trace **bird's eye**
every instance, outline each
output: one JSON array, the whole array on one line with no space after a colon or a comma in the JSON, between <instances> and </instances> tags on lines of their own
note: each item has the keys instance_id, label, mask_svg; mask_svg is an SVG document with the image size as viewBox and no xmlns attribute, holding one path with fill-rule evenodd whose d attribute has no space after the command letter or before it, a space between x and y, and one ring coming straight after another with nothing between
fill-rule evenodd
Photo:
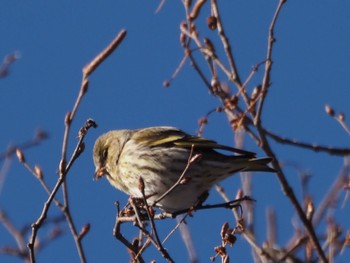
<instances>
[{"instance_id":1,"label":"bird's eye","mask_svg":"<svg viewBox=\"0 0 350 263\"><path fill-rule=\"evenodd\" d=\"M108 148L105 148L102 153L101 158L102 156L102 160L106 160L107 158L108 152Z\"/></svg>"}]
</instances>

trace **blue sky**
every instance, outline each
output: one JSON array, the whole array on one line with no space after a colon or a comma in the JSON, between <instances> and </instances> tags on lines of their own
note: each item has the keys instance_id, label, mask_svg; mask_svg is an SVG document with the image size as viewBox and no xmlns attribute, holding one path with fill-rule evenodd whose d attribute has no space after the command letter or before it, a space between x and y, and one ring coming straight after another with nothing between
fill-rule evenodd
<instances>
[{"instance_id":1,"label":"blue sky","mask_svg":"<svg viewBox=\"0 0 350 263\"><path fill-rule=\"evenodd\" d=\"M217 99L211 96L188 62L168 89L162 86L163 81L170 78L183 56L183 51L179 42L179 24L185 18L181 1L167 1L161 11L155 15L158 1L39 1L31 2L15 0L0 3L0 59L13 52L19 52L21 58L10 67L10 75L0 80L0 112L2 120L0 143L0 152L4 152L11 144L19 144L32 138L37 129L46 130L50 136L40 146L26 150L25 154L29 163L41 165L50 187L56 182L64 128L64 116L72 108L80 86L82 68L111 41L122 28L128 31L127 37L121 45L90 78L90 86L72 126L69 148L70 153L75 147L77 132L87 118L93 118L99 125L98 129L90 131L86 139L86 150L76 163L68 177L71 208L78 228L89 222L92 228L83 242L89 262L126 262L129 258L125 249L112 235L115 213L114 201L126 202L127 196L111 187L106 180L92 181L94 169L91 154L94 141L101 134L111 129L143 127L161 125L173 125L195 135L198 128L198 120L210 110L220 105ZM267 129L286 137L337 147L348 147L349 137L324 111L325 104L331 104L337 112L341 111L349 116L350 3L346 1L313 1L288 1L281 13L276 29L276 42L273 57L272 83L263 113L263 122ZM251 1L220 2L223 18L241 76L245 79L254 65L264 60L266 52L267 31L278 1ZM6 176L1 178L0 205L18 228L37 219L47 197L39 183L13 158ZM266 239L265 220L266 208L273 207L277 210L279 243L285 244L292 233L291 218L296 217L293 210L283 208L289 205L274 174L254 174L253 188L256 208L257 236L260 244ZM312 173L310 191L317 205L342 168L343 158L280 145L272 141L273 148L281 161L291 162ZM219 230L224 221L234 224L229 211L197 212L188 222L201 262L207 262L214 253L212 248L220 243ZM38 262L79 262L67 224L61 224L64 235L50 244L38 257ZM217 112L209 120L204 136L224 144L233 145L232 132L223 114ZM231 258L247 261L251 256L242 237L230 251ZM176 260L181 260L186 253L177 233L166 245ZM286 176L300 197L300 183L295 169L286 167ZM349 205L337 212L337 222L349 229ZM0 247L15 244L4 228L0 226ZM229 192L233 198L241 180L237 176L227 180L224 185L232 187ZM250 83L250 89L261 82L263 71L261 68ZM257 146L247 137L245 148L263 155ZM176 222L171 220L160 223L159 228L166 233ZM215 37L216 32L210 32L203 27L199 29L203 37ZM0 255L0 262L20 262L17 258ZM209 202L214 203L220 200L214 191ZM209 10L205 7L199 19L205 20ZM49 215L59 214L57 208L52 206ZM44 229L38 233L43 236L48 232ZM134 231L126 225L126 233Z\"/></svg>"}]
</instances>

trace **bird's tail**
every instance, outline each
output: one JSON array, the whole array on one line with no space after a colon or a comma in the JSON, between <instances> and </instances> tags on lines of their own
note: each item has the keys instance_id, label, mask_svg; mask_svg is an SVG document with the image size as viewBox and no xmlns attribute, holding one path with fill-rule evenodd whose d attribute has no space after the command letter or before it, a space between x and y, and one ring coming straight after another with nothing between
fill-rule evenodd
<instances>
[{"instance_id":1,"label":"bird's tail","mask_svg":"<svg viewBox=\"0 0 350 263\"><path fill-rule=\"evenodd\" d=\"M268 165L273 159L269 157L265 157L263 158L252 158L247 160L248 162L247 166L243 169L242 168L241 172L250 171L258 171L271 172L275 172L277 171L269 166Z\"/></svg>"}]
</instances>

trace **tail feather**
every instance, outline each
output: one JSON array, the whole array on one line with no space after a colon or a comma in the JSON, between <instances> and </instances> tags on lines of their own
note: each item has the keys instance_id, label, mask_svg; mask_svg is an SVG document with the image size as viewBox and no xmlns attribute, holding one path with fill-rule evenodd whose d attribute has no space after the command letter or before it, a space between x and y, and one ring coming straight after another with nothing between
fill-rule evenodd
<instances>
[{"instance_id":1,"label":"tail feather","mask_svg":"<svg viewBox=\"0 0 350 263\"><path fill-rule=\"evenodd\" d=\"M276 172L276 170L267 165L273 160L273 159L269 157L265 157L263 158L254 158L247 160L248 162L246 168L245 168L240 171L257 171L272 172Z\"/></svg>"}]
</instances>

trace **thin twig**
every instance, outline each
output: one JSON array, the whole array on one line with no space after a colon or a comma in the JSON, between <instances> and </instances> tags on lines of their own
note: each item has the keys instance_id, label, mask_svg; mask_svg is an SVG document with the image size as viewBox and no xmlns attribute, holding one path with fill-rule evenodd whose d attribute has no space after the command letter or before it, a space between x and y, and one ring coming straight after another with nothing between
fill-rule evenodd
<instances>
[{"instance_id":1,"label":"thin twig","mask_svg":"<svg viewBox=\"0 0 350 263\"><path fill-rule=\"evenodd\" d=\"M80 154L82 150L82 146L84 138L86 134L83 134L79 139L76 147L74 151L70 160L65 169L65 173L61 173L58 180L55 185L48 199L44 204L42 211L38 219L32 225L32 234L30 238L29 242L27 245L29 250L30 258L31 262L33 263L36 261L35 258L35 244L37 233L47 216L47 214L52 202L54 199L56 194L61 186L67 175L71 167ZM89 128L90 127L94 127L94 125L90 123L90 125L88 120L87 124ZM81 258L82 262L86 262L85 258Z\"/></svg>"},{"instance_id":2,"label":"thin twig","mask_svg":"<svg viewBox=\"0 0 350 263\"><path fill-rule=\"evenodd\" d=\"M159 13L166 1L167 0L161 0L155 12L155 14Z\"/></svg>"},{"instance_id":3,"label":"thin twig","mask_svg":"<svg viewBox=\"0 0 350 263\"><path fill-rule=\"evenodd\" d=\"M264 61L260 62L253 66L248 76L245 81L242 85L243 90L248 84L256 72L258 71L259 67L263 65L267 61Z\"/></svg>"},{"instance_id":4,"label":"thin twig","mask_svg":"<svg viewBox=\"0 0 350 263\"><path fill-rule=\"evenodd\" d=\"M5 77L8 76L9 72L10 65L14 63L14 62L20 58L20 53L16 51L16 52L11 53L5 56L2 63L0 65L0 79Z\"/></svg>"},{"instance_id":5,"label":"thin twig","mask_svg":"<svg viewBox=\"0 0 350 263\"><path fill-rule=\"evenodd\" d=\"M18 158L21 164L36 178L50 197L51 191L49 188L49 187L44 179L43 173L40 167L39 166L35 166L33 169L30 165L26 160L25 156L22 150L23 149L17 148L16 151ZM63 205L55 198L53 200L55 204L58 208L62 210L63 209Z\"/></svg>"},{"instance_id":6,"label":"thin twig","mask_svg":"<svg viewBox=\"0 0 350 263\"><path fill-rule=\"evenodd\" d=\"M4 152L0 153L0 160L2 160L10 157L16 153L16 149L19 148L23 150L26 149L39 145L42 141L48 138L48 134L44 131L40 130L38 130L35 134L33 139L27 141L23 143L16 145L12 145Z\"/></svg>"},{"instance_id":7,"label":"thin twig","mask_svg":"<svg viewBox=\"0 0 350 263\"><path fill-rule=\"evenodd\" d=\"M221 69L230 80L232 80L232 75L230 70L221 62L213 51L213 50L203 46L200 41L198 37L198 35L195 31L189 32L186 28L182 27L181 28L181 32L185 34L187 37L192 39L195 43L201 52L202 52L203 56L208 58L212 59L215 64Z\"/></svg>"},{"instance_id":8,"label":"thin twig","mask_svg":"<svg viewBox=\"0 0 350 263\"><path fill-rule=\"evenodd\" d=\"M29 259L27 250L26 249L26 242L24 238L24 236L11 222L4 211L2 210L0 210L0 221L5 228L7 229L11 236L15 239L18 249L16 249L17 251L16 255L20 255L20 257L26 259L26 261Z\"/></svg>"},{"instance_id":9,"label":"thin twig","mask_svg":"<svg viewBox=\"0 0 350 263\"><path fill-rule=\"evenodd\" d=\"M348 135L350 135L350 127L346 124L344 114L340 113L342 114L340 114L336 117L335 118L339 123Z\"/></svg>"},{"instance_id":10,"label":"thin twig","mask_svg":"<svg viewBox=\"0 0 350 263\"><path fill-rule=\"evenodd\" d=\"M213 14L216 18L217 19L217 23L216 23L219 36L223 45L224 49L226 53L226 56L230 65L232 75L230 79L239 86L241 86L241 83L236 65L233 57L232 50L230 42L229 42L224 30L222 21L221 20L217 2L216 0L212 0L211 3Z\"/></svg>"},{"instance_id":11,"label":"thin twig","mask_svg":"<svg viewBox=\"0 0 350 263\"><path fill-rule=\"evenodd\" d=\"M242 233L241 234L244 238L254 250L255 254L259 256L260 257L265 256L269 259L274 261L272 262L278 262L276 261L275 261L273 256L266 250L260 246L255 238L255 237L251 231L247 229L243 229ZM229 202L229 198L223 188L219 185L215 185L215 188L217 192L218 192L225 202ZM235 208L231 210L237 222L241 219L240 215L237 213L237 209Z\"/></svg>"},{"instance_id":12,"label":"thin twig","mask_svg":"<svg viewBox=\"0 0 350 263\"><path fill-rule=\"evenodd\" d=\"M119 203L117 203L117 214L114 229L113 228L113 233L114 237L118 240L126 247L135 255L137 256L137 260L141 263L143 263L145 262L138 250L121 234L121 224L124 222L120 220L120 215L121 213L119 207ZM134 222L134 219L133 220Z\"/></svg>"},{"instance_id":13,"label":"thin twig","mask_svg":"<svg viewBox=\"0 0 350 263\"><path fill-rule=\"evenodd\" d=\"M155 240L156 247L160 252L165 259L169 262L174 262L170 255L167 251L163 246L159 238L159 237L155 224L153 215L151 215L150 208L147 202L145 192L145 185L143 180L141 176L140 178L140 188L144 203L148 218L151 225L151 227ZM145 230L144 226L142 226L142 230Z\"/></svg>"},{"instance_id":14,"label":"thin twig","mask_svg":"<svg viewBox=\"0 0 350 263\"><path fill-rule=\"evenodd\" d=\"M177 217L177 226L179 226L179 228L182 240L185 245L189 258L189 262L193 263L197 263L198 261L198 259L195 247L193 241L190 231L189 227L186 223L185 221L185 217L181 218ZM169 237L171 234L167 236Z\"/></svg>"},{"instance_id":15,"label":"thin twig","mask_svg":"<svg viewBox=\"0 0 350 263\"><path fill-rule=\"evenodd\" d=\"M340 156L349 155L350 153L350 148L338 148L330 147L314 144L307 143L298 141L298 140L282 137L265 129L263 129L264 133L276 141L282 144L285 144L303 148L311 150L317 152L325 152L332 155L336 155Z\"/></svg>"},{"instance_id":16,"label":"thin twig","mask_svg":"<svg viewBox=\"0 0 350 263\"><path fill-rule=\"evenodd\" d=\"M136 228L137 227L141 230L144 235L148 237L150 241L158 250L167 261L172 263L175 262L170 256L166 250L163 251L160 246L159 247L157 243L147 229L143 227L138 224L136 224Z\"/></svg>"},{"instance_id":17,"label":"thin twig","mask_svg":"<svg viewBox=\"0 0 350 263\"><path fill-rule=\"evenodd\" d=\"M72 165L84 149L83 140L88 129L92 127L96 127L96 124L92 120L88 120L85 126L80 130L78 143L72 155L70 160L67 165L67 154L68 140L70 133L71 124L74 118L78 108L82 100L88 89L88 83L89 85L88 77L118 46L122 41L126 35L126 31L122 30L106 49L105 49L83 68L83 73L82 82L78 96L73 107L72 111L67 113L65 119L65 129L63 137L61 159L59 165L59 178L54 187L48 199L45 203L39 218L32 225L32 233L28 245L31 262L35 263L35 244L37 233L47 216L48 211L55 196L60 187L65 183L65 179ZM72 220L69 210L67 208L68 217L67 215L67 220L73 234L77 249L80 256L81 262L86 262L85 256L81 244L81 238L83 237L78 235ZM68 199L66 195L65 201L67 206ZM68 193L64 190L65 193Z\"/></svg>"},{"instance_id":18,"label":"thin twig","mask_svg":"<svg viewBox=\"0 0 350 263\"><path fill-rule=\"evenodd\" d=\"M119 46L126 36L127 32L126 30L121 30L119 33L109 45L101 52L88 64L83 68L83 72L86 77L88 77L103 61L113 53L115 49Z\"/></svg>"},{"instance_id":19,"label":"thin twig","mask_svg":"<svg viewBox=\"0 0 350 263\"><path fill-rule=\"evenodd\" d=\"M270 76L272 68L272 56L273 46L275 42L274 30L276 25L277 20L282 8L282 7L286 2L286 0L279 0L279 3L274 14L272 21L269 28L268 44L266 57L265 68L265 73L263 79L261 92L263 94L259 102L257 110L257 114L255 116L254 120L254 124L256 125L261 122L261 115L266 95L268 91L268 89L270 85Z\"/></svg>"},{"instance_id":20,"label":"thin twig","mask_svg":"<svg viewBox=\"0 0 350 263\"><path fill-rule=\"evenodd\" d=\"M185 64L186 60L187 60L188 56L186 53L180 62L176 69L172 75L169 80L165 81L163 84L163 86L167 87L171 85L170 84L177 76Z\"/></svg>"},{"instance_id":21,"label":"thin twig","mask_svg":"<svg viewBox=\"0 0 350 263\"><path fill-rule=\"evenodd\" d=\"M81 262L86 262L86 259L81 240L83 240L82 239L78 232L77 232L75 224L71 215L69 203L68 198L68 193L66 180L64 180L62 184L62 189L64 200L63 212L64 214L70 230L74 239L76 248L78 252Z\"/></svg>"},{"instance_id":22,"label":"thin twig","mask_svg":"<svg viewBox=\"0 0 350 263\"><path fill-rule=\"evenodd\" d=\"M186 173L190 167L191 164L197 159L199 159L195 157L198 155L193 156L194 146L195 145L192 145L186 166L177 181L165 192L156 200L152 203L152 207L156 206L156 204L162 200L167 196L179 186L180 186L182 182L185 177Z\"/></svg>"},{"instance_id":23,"label":"thin twig","mask_svg":"<svg viewBox=\"0 0 350 263\"><path fill-rule=\"evenodd\" d=\"M76 244L77 250L82 261L86 261L85 258L81 242L82 236L77 231L70 212L68 198L68 192L66 188L67 188L66 181L64 181L62 185L63 194L64 198L64 205L62 204L55 198L53 200L56 206L61 210L65 217L70 229ZM18 152L19 151L21 150L17 149L17 154L18 154L20 158L19 158L21 162L27 170L33 174L39 181L45 190L50 196L51 192L48 186L44 180L42 174L41 169L37 166L33 169L26 161L22 152ZM86 232L86 230L84 234L85 236Z\"/></svg>"},{"instance_id":24,"label":"thin twig","mask_svg":"<svg viewBox=\"0 0 350 263\"><path fill-rule=\"evenodd\" d=\"M345 185L346 185L348 179L349 167L344 167L337 178L335 180L333 184L328 191L328 192L320 203L318 207L316 209L315 214L313 218L313 223L316 227L318 225L322 218L326 215L326 211L331 208L335 207L336 204L339 200L339 195L341 190L343 190L344 186Z\"/></svg>"},{"instance_id":25,"label":"thin twig","mask_svg":"<svg viewBox=\"0 0 350 263\"><path fill-rule=\"evenodd\" d=\"M133 260L136 261L140 259L141 259L141 254L142 254L145 249L151 244L151 240L149 237L139 249ZM140 260L140 261L141 262L143 260Z\"/></svg>"},{"instance_id":26,"label":"thin twig","mask_svg":"<svg viewBox=\"0 0 350 263\"><path fill-rule=\"evenodd\" d=\"M164 244L177 229L179 228L180 224L184 223L186 218L189 216L189 213L188 213L184 215L181 220L178 221L176 225L168 234L163 240L162 243Z\"/></svg>"},{"instance_id":27,"label":"thin twig","mask_svg":"<svg viewBox=\"0 0 350 263\"><path fill-rule=\"evenodd\" d=\"M345 114L340 112L341 113L336 114L334 110L330 105L326 104L325 106L325 110L327 114L336 120L342 127L349 136L350 134L350 127L346 124L345 119Z\"/></svg>"}]
</instances>

